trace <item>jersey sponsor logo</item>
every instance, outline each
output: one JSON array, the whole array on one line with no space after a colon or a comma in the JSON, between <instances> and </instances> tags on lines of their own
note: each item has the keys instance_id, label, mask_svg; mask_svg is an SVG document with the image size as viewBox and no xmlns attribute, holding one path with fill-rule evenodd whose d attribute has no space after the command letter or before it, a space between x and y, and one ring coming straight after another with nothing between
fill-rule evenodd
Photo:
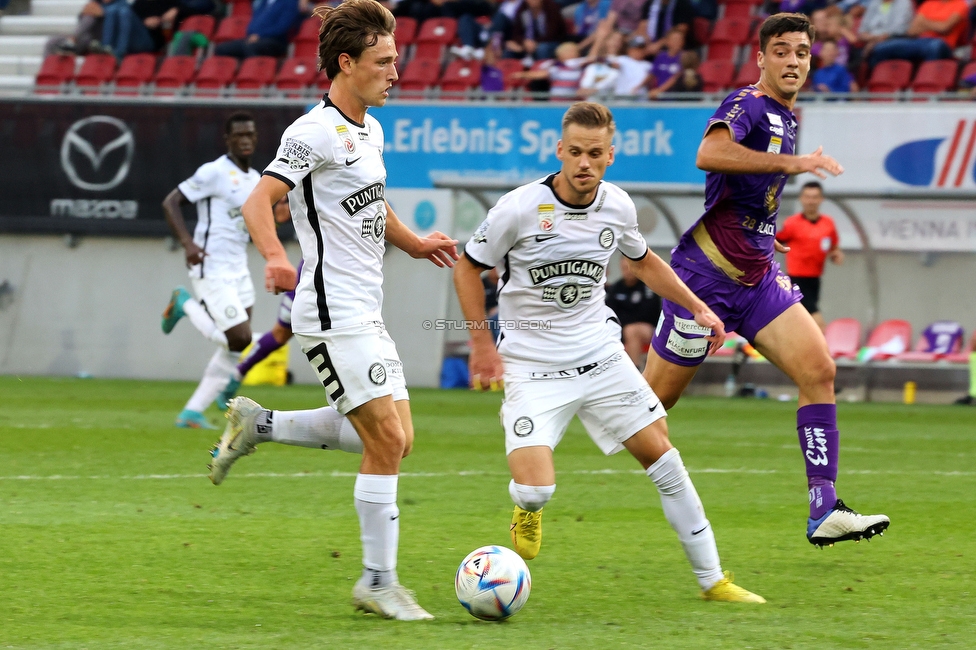
<instances>
[{"instance_id":1,"label":"jersey sponsor logo","mask_svg":"<svg viewBox=\"0 0 976 650\"><path fill-rule=\"evenodd\" d=\"M724 117L722 121L726 121L730 122L734 121L742 114L743 110L742 104L736 103L729 110Z\"/></svg>"},{"instance_id":2,"label":"jersey sponsor logo","mask_svg":"<svg viewBox=\"0 0 976 650\"><path fill-rule=\"evenodd\" d=\"M767 117L771 125L783 127L783 123L781 118L778 114L772 113L767 113Z\"/></svg>"},{"instance_id":3,"label":"jersey sponsor logo","mask_svg":"<svg viewBox=\"0 0 976 650\"><path fill-rule=\"evenodd\" d=\"M816 466L824 466L828 464L827 449L827 443L824 429L819 427L804 427L804 436L806 445L805 454L807 461Z\"/></svg>"},{"instance_id":4,"label":"jersey sponsor logo","mask_svg":"<svg viewBox=\"0 0 976 650\"><path fill-rule=\"evenodd\" d=\"M340 201L340 204L344 210L350 217L354 216L360 211L369 205L375 202L384 200L385 196L385 188L383 182L376 182L357 191L347 196Z\"/></svg>"},{"instance_id":5,"label":"jersey sponsor logo","mask_svg":"<svg viewBox=\"0 0 976 650\"><path fill-rule=\"evenodd\" d=\"M285 164L292 171L298 171L310 168L310 159L312 150L311 146L300 140L293 138L286 138L281 148L281 156L275 161Z\"/></svg>"},{"instance_id":6,"label":"jersey sponsor logo","mask_svg":"<svg viewBox=\"0 0 976 650\"><path fill-rule=\"evenodd\" d=\"M793 291L793 283L791 279L787 276L781 274L777 274L776 281L781 288L786 291Z\"/></svg>"},{"instance_id":7,"label":"jersey sponsor logo","mask_svg":"<svg viewBox=\"0 0 976 650\"><path fill-rule=\"evenodd\" d=\"M649 386L647 386L639 390L626 393L620 399L620 403L624 405L632 406L647 402L652 395L652 391Z\"/></svg>"},{"instance_id":8,"label":"jersey sponsor logo","mask_svg":"<svg viewBox=\"0 0 976 650\"><path fill-rule=\"evenodd\" d=\"M580 302L589 298L592 293L592 287L588 285L582 285L575 283L566 283L557 287L545 287L543 291L542 298L543 302L555 302L560 308L570 308L575 306Z\"/></svg>"},{"instance_id":9,"label":"jersey sponsor logo","mask_svg":"<svg viewBox=\"0 0 976 650\"><path fill-rule=\"evenodd\" d=\"M525 437L531 434L534 429L534 424L531 418L525 416L521 416L514 421L513 428L514 434L518 437Z\"/></svg>"},{"instance_id":10,"label":"jersey sponsor logo","mask_svg":"<svg viewBox=\"0 0 976 650\"><path fill-rule=\"evenodd\" d=\"M70 126L63 139L60 152L61 165L70 182L79 189L94 191L107 191L120 185L128 176L134 155L135 143L134 136L124 121L109 116L97 115L79 120ZM80 160L79 156L88 162Z\"/></svg>"},{"instance_id":11,"label":"jersey sponsor logo","mask_svg":"<svg viewBox=\"0 0 976 650\"><path fill-rule=\"evenodd\" d=\"M386 221L385 214L381 211L374 217L364 218L362 223L361 236L365 239L371 239L376 243L382 241L385 235L385 225Z\"/></svg>"},{"instance_id":12,"label":"jersey sponsor logo","mask_svg":"<svg viewBox=\"0 0 976 650\"><path fill-rule=\"evenodd\" d=\"M594 368L588 373L591 378L598 377L620 362L624 357L624 353L617 353L594 366Z\"/></svg>"},{"instance_id":13,"label":"jersey sponsor logo","mask_svg":"<svg viewBox=\"0 0 976 650\"><path fill-rule=\"evenodd\" d=\"M580 221L588 219L588 212L568 212L563 215L564 219L568 221Z\"/></svg>"},{"instance_id":14,"label":"jersey sponsor logo","mask_svg":"<svg viewBox=\"0 0 976 650\"><path fill-rule=\"evenodd\" d=\"M712 334L712 329L698 324L693 319L687 319L675 316L674 319L674 329L679 332L689 334L707 336Z\"/></svg>"},{"instance_id":15,"label":"jersey sponsor logo","mask_svg":"<svg viewBox=\"0 0 976 650\"><path fill-rule=\"evenodd\" d=\"M348 129L345 125L337 125L336 130L340 138L343 142L345 148L348 153L354 153L356 150L356 146L352 136Z\"/></svg>"},{"instance_id":16,"label":"jersey sponsor logo","mask_svg":"<svg viewBox=\"0 0 976 650\"><path fill-rule=\"evenodd\" d=\"M671 330L666 344L666 348L681 357L686 358L696 358L705 356L710 342L703 338L687 339L679 335L675 330Z\"/></svg>"},{"instance_id":17,"label":"jersey sponsor logo","mask_svg":"<svg viewBox=\"0 0 976 650\"><path fill-rule=\"evenodd\" d=\"M486 220L479 226L472 236L472 241L475 243L483 243L487 241L486 233L490 225L488 221Z\"/></svg>"},{"instance_id":18,"label":"jersey sponsor logo","mask_svg":"<svg viewBox=\"0 0 976 650\"><path fill-rule=\"evenodd\" d=\"M376 385L381 385L385 384L387 377L385 366L381 363L378 362L371 365L368 371L369 380Z\"/></svg>"},{"instance_id":19,"label":"jersey sponsor logo","mask_svg":"<svg viewBox=\"0 0 976 650\"><path fill-rule=\"evenodd\" d=\"M598 240L601 247L605 249L610 249L613 245L615 241L615 237L613 231L609 228L605 228L600 232Z\"/></svg>"},{"instance_id":20,"label":"jersey sponsor logo","mask_svg":"<svg viewBox=\"0 0 976 650\"><path fill-rule=\"evenodd\" d=\"M769 153L780 154L782 147L782 138L775 136L771 136L767 151Z\"/></svg>"},{"instance_id":21,"label":"jersey sponsor logo","mask_svg":"<svg viewBox=\"0 0 976 650\"><path fill-rule=\"evenodd\" d=\"M599 263L587 260L572 259L542 264L528 269L533 286L537 286L543 282L554 278L568 276L579 276L589 278L595 283L602 281L604 274L604 267Z\"/></svg>"},{"instance_id":22,"label":"jersey sponsor logo","mask_svg":"<svg viewBox=\"0 0 976 650\"><path fill-rule=\"evenodd\" d=\"M554 204L540 204L538 207L538 216L540 229L545 232L549 232L554 228L555 210Z\"/></svg>"},{"instance_id":23,"label":"jersey sponsor logo","mask_svg":"<svg viewBox=\"0 0 976 650\"><path fill-rule=\"evenodd\" d=\"M369 139L369 134L366 132L360 131L359 130L358 135L360 141L365 141Z\"/></svg>"},{"instance_id":24,"label":"jersey sponsor logo","mask_svg":"<svg viewBox=\"0 0 976 650\"><path fill-rule=\"evenodd\" d=\"M579 375L579 369L573 368L574 369L569 369L554 371L550 371L532 372L530 375L530 380L540 380L563 379L575 377Z\"/></svg>"},{"instance_id":25,"label":"jersey sponsor logo","mask_svg":"<svg viewBox=\"0 0 976 650\"><path fill-rule=\"evenodd\" d=\"M542 242L547 241L554 238L558 236L557 232L552 234L542 235L535 235L535 242Z\"/></svg>"}]
</instances>

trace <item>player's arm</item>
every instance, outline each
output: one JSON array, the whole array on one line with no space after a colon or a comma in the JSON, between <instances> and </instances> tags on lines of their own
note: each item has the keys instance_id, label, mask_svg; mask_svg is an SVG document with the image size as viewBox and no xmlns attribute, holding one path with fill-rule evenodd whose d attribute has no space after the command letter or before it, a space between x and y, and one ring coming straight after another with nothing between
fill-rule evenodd
<instances>
[{"instance_id":1,"label":"player's arm","mask_svg":"<svg viewBox=\"0 0 976 650\"><path fill-rule=\"evenodd\" d=\"M832 262L837 265L842 265L844 261L844 255L839 246L839 237L835 227L831 233L831 240L832 246L827 255Z\"/></svg>"},{"instance_id":2,"label":"player's arm","mask_svg":"<svg viewBox=\"0 0 976 650\"><path fill-rule=\"evenodd\" d=\"M187 265L191 266L201 263L206 253L193 240L192 235L187 228L181 206L190 202L178 188L174 188L162 202L163 211L167 222L175 237L184 248Z\"/></svg>"},{"instance_id":3,"label":"player's arm","mask_svg":"<svg viewBox=\"0 0 976 650\"><path fill-rule=\"evenodd\" d=\"M415 259L426 258L439 267L453 267L456 260L458 260L457 241L440 232L435 232L423 238L414 233L400 221L388 203L386 203L386 220L385 239L389 242Z\"/></svg>"},{"instance_id":4,"label":"player's arm","mask_svg":"<svg viewBox=\"0 0 976 650\"><path fill-rule=\"evenodd\" d=\"M296 285L296 271L288 259L284 248L277 234L273 206L285 196L291 189L288 184L276 177L265 174L252 191L242 207L243 216L253 242L266 262L265 273L265 289L276 294L294 289Z\"/></svg>"},{"instance_id":5,"label":"player's arm","mask_svg":"<svg viewBox=\"0 0 976 650\"><path fill-rule=\"evenodd\" d=\"M471 350L469 364L472 386L476 389L488 389L500 385L504 372L502 360L496 348L492 334L486 323L485 298L484 288L481 279L481 273L486 269L482 265L474 263L470 257L465 254L454 267L454 285L465 320L480 325L469 330Z\"/></svg>"},{"instance_id":6,"label":"player's arm","mask_svg":"<svg viewBox=\"0 0 976 650\"><path fill-rule=\"evenodd\" d=\"M654 293L683 307L692 313L697 324L712 329L712 335L704 337L711 342L711 353L717 351L723 344L725 340L724 324L704 302L698 298L676 274L670 266L648 248L647 254L638 260L628 258L628 262L637 277L647 285Z\"/></svg>"},{"instance_id":7,"label":"player's arm","mask_svg":"<svg viewBox=\"0 0 976 650\"><path fill-rule=\"evenodd\" d=\"M821 178L826 178L828 173L834 176L844 173L843 167L832 157L824 155L822 146L813 154L801 155L778 154L753 150L733 140L731 131L727 124L720 122L713 125L703 138L696 157L696 166L704 171L728 174L756 174L781 173L793 175L808 172L812 173Z\"/></svg>"}]
</instances>

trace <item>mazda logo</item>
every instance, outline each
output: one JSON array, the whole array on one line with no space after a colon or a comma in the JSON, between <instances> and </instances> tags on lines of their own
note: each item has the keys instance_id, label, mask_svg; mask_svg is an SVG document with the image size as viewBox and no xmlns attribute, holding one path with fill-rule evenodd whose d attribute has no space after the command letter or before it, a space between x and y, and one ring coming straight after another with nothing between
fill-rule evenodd
<instances>
[{"instance_id":1,"label":"mazda logo","mask_svg":"<svg viewBox=\"0 0 976 650\"><path fill-rule=\"evenodd\" d=\"M135 144L133 135L125 122L113 117L101 115L84 118L76 122L68 129L61 146L61 165L73 185L83 190L100 191L111 190L123 182L129 173L134 153ZM91 172L86 173L93 179L85 180L75 165L81 156L90 163ZM125 155L110 155L121 149ZM111 165L105 164L111 158ZM108 179L99 181L95 178Z\"/></svg>"}]
</instances>

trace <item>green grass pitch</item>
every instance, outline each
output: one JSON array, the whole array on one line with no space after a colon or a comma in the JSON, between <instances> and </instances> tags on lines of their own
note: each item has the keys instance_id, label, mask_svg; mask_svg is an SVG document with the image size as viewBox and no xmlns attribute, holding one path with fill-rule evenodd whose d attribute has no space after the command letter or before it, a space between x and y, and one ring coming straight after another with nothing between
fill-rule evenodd
<instances>
[{"instance_id":1,"label":"green grass pitch","mask_svg":"<svg viewBox=\"0 0 976 650\"><path fill-rule=\"evenodd\" d=\"M350 604L351 587L361 571L358 529L351 493L359 457L269 444L238 463L222 487L213 487L206 478L207 451L219 432L178 430L171 423L193 387L187 383L1 377L0 382L0 648L515 648L818 648L895 648L976 647L976 462L976 410L929 406L841 405L841 496L862 512L886 512L894 522L885 537L816 551L805 539L806 489L794 426L795 405L759 400L684 399L668 421L714 527L723 561L739 583L769 599L763 607L703 602L675 536L663 518L655 488L626 454L604 458L575 421L556 454L558 490L545 512L543 553L530 563L534 589L524 610L505 623L484 623L471 618L455 601L452 575L464 555L482 544L508 544L508 478L497 414L500 395L414 390L412 404L417 432L415 453L403 462L399 501L402 517L399 575L437 620L427 623L397 623L355 613ZM275 409L315 408L324 402L320 387L248 388L244 392Z\"/></svg>"}]
</instances>

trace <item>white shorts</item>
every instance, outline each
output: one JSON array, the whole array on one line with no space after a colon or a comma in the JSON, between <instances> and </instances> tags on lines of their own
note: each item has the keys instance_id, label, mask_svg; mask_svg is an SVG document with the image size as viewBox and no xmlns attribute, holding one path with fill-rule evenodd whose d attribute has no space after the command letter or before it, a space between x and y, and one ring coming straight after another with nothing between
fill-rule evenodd
<instances>
[{"instance_id":1,"label":"white shorts","mask_svg":"<svg viewBox=\"0 0 976 650\"><path fill-rule=\"evenodd\" d=\"M505 432L506 454L523 447L544 446L556 449L574 415L578 415L590 437L607 456L625 449L622 443L655 421L666 416L665 408L625 352L621 350L600 362L569 369L541 369L536 372L505 372L505 396L501 409L501 418Z\"/></svg>"},{"instance_id":2,"label":"white shorts","mask_svg":"<svg viewBox=\"0 0 976 650\"><path fill-rule=\"evenodd\" d=\"M255 299L254 287L249 274L233 277L221 277L191 278L194 293L203 304L220 331L225 332L235 326L248 321L249 317L246 310L254 305Z\"/></svg>"},{"instance_id":3,"label":"white shorts","mask_svg":"<svg viewBox=\"0 0 976 650\"><path fill-rule=\"evenodd\" d=\"M295 333L295 336L325 389L328 404L344 415L353 409L375 398L391 395L395 401L410 399L405 384L402 366L394 342L387 332L382 322L373 322L311 334Z\"/></svg>"}]
</instances>

